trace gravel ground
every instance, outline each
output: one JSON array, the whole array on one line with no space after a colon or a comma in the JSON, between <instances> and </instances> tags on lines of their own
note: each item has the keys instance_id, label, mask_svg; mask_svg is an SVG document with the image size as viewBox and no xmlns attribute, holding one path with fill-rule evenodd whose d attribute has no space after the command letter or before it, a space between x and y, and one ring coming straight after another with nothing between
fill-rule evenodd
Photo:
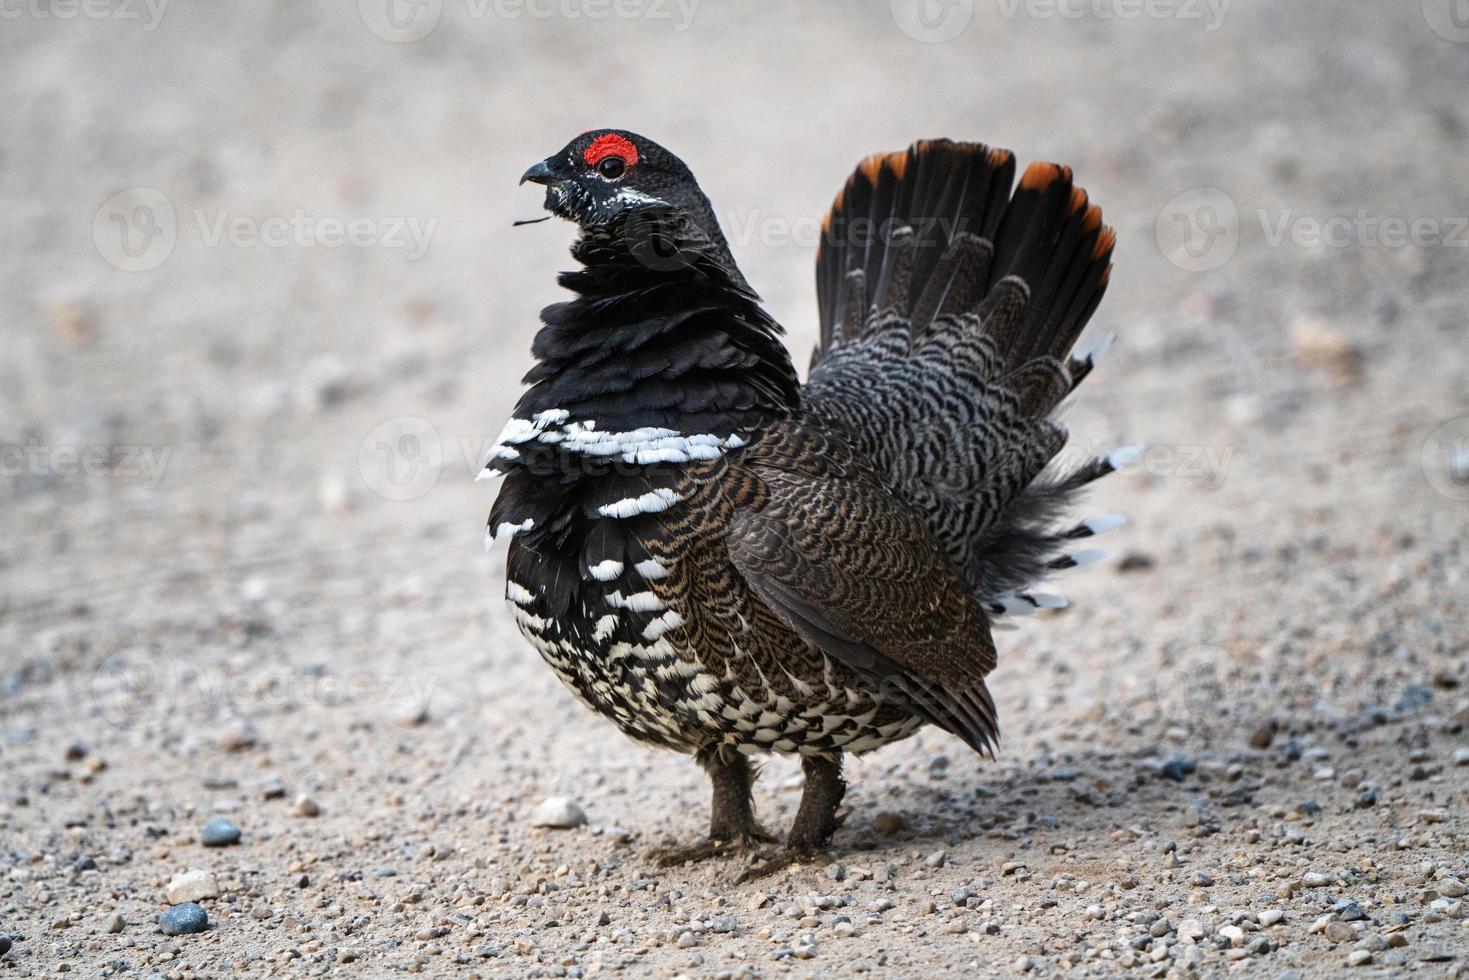
<instances>
[{"instance_id":1,"label":"gravel ground","mask_svg":"<svg viewBox=\"0 0 1469 980\"><path fill-rule=\"evenodd\" d=\"M1469 973L1467 492L1448 457L1469 440L1469 364L1464 355L1469 48L1441 0L1152 4L961 0L920 21L904 1L770 11L633 0L619 7L431 1L395 22L376 3L173 6L154 3L4 6L0 168L0 331L0 684L0 976L423 973L458 976L939 974L1304 976ZM830 862L738 887L734 862L660 870L647 853L704 827L708 783L686 759L637 747L576 705L518 636L502 606L503 554L482 554L479 531L493 491L469 478L512 403L536 320L572 235L564 225L508 226L538 213L538 194L514 185L525 166L592 125L626 125L671 145L702 177L747 269L804 359L814 333L813 224L856 158L930 134L981 138L1072 164L1122 235L1115 278L1097 322L1123 338L1068 416L1080 449L1144 440L1152 449L1093 497L1097 511L1129 514L1111 562L1067 577L1072 606L1005 634L993 684L1007 738L999 763L983 763L937 730L859 761ZM774 759L756 789L763 819L784 827L799 796L797 767Z\"/></svg>"}]
</instances>

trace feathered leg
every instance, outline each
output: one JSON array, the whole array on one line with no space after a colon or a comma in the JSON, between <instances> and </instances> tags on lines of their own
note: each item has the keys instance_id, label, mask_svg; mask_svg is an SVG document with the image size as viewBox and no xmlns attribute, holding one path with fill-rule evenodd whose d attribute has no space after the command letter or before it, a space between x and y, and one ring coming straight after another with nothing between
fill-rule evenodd
<instances>
[{"instance_id":1,"label":"feathered leg","mask_svg":"<svg viewBox=\"0 0 1469 980\"><path fill-rule=\"evenodd\" d=\"M726 746L700 751L695 758L710 775L713 791L709 839L693 846L659 849L653 855L662 866L675 865L730 853L760 843L771 843L776 839L761 827L755 817L751 790L756 776L754 768L744 754Z\"/></svg>"},{"instance_id":2,"label":"feathered leg","mask_svg":"<svg viewBox=\"0 0 1469 980\"><path fill-rule=\"evenodd\" d=\"M747 869L739 878L740 882L766 877L793 864L808 860L827 846L838 827L837 810L845 795L846 784L841 775L842 760L840 755L830 758L811 756L802 757L805 784L801 801L784 849L764 862Z\"/></svg>"}]
</instances>

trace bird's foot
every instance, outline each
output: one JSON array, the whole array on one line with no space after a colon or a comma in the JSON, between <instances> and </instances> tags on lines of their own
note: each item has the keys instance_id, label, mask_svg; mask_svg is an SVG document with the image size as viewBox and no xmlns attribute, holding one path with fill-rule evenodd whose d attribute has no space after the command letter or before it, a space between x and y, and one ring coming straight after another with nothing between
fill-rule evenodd
<instances>
[{"instance_id":1,"label":"bird's foot","mask_svg":"<svg viewBox=\"0 0 1469 980\"><path fill-rule=\"evenodd\" d=\"M817 864L825 864L829 861L824 855L812 850L785 847L781 848L767 848L755 854L752 863L742 871L736 879L734 884L742 884L766 878L795 865L812 863Z\"/></svg>"},{"instance_id":2,"label":"bird's foot","mask_svg":"<svg viewBox=\"0 0 1469 980\"><path fill-rule=\"evenodd\" d=\"M746 832L724 839L709 838L689 846L673 846L658 848L649 853L649 857L662 867L669 867L716 858L722 858L747 853L756 848L775 842L776 838L762 829L755 828Z\"/></svg>"}]
</instances>

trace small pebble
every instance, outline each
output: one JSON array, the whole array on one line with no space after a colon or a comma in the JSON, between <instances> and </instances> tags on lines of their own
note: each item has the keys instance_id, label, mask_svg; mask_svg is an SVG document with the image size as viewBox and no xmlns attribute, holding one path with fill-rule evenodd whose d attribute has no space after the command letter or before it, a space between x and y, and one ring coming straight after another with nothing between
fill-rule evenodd
<instances>
[{"instance_id":1,"label":"small pebble","mask_svg":"<svg viewBox=\"0 0 1469 980\"><path fill-rule=\"evenodd\" d=\"M206 870L198 869L192 869L175 874L166 885L165 893L170 904L177 905L195 902L202 898L210 898L219 894L218 886L213 874Z\"/></svg>"},{"instance_id":2,"label":"small pebble","mask_svg":"<svg viewBox=\"0 0 1469 980\"><path fill-rule=\"evenodd\" d=\"M1179 757L1169 760L1163 764L1160 770L1160 775L1165 779L1180 783L1184 782L1188 776L1196 771L1197 765L1194 761L1186 758Z\"/></svg>"},{"instance_id":3,"label":"small pebble","mask_svg":"<svg viewBox=\"0 0 1469 980\"><path fill-rule=\"evenodd\" d=\"M587 824L586 814L576 802L567 797L553 796L546 799L535 810L531 820L533 826L555 828L573 828Z\"/></svg>"},{"instance_id":4,"label":"small pebble","mask_svg":"<svg viewBox=\"0 0 1469 980\"><path fill-rule=\"evenodd\" d=\"M124 931L126 923L122 915L118 914L114 914L109 921L106 927L107 934L118 934Z\"/></svg>"},{"instance_id":5,"label":"small pebble","mask_svg":"<svg viewBox=\"0 0 1469 980\"><path fill-rule=\"evenodd\" d=\"M203 908L194 902L186 902L171 907L163 912L159 919L159 926L164 935L182 935L202 932L207 928L208 922L207 914Z\"/></svg>"},{"instance_id":6,"label":"small pebble","mask_svg":"<svg viewBox=\"0 0 1469 980\"><path fill-rule=\"evenodd\" d=\"M1469 766L1469 747L1455 749L1453 756L1453 761L1456 766Z\"/></svg>"},{"instance_id":7,"label":"small pebble","mask_svg":"<svg viewBox=\"0 0 1469 980\"><path fill-rule=\"evenodd\" d=\"M234 845L239 843L241 838L241 829L231 821L222 817L217 817L209 821L202 830L200 840L204 847L221 847Z\"/></svg>"},{"instance_id":8,"label":"small pebble","mask_svg":"<svg viewBox=\"0 0 1469 980\"><path fill-rule=\"evenodd\" d=\"M4 956L12 947L13 941L8 935L0 934L0 956Z\"/></svg>"},{"instance_id":9,"label":"small pebble","mask_svg":"<svg viewBox=\"0 0 1469 980\"><path fill-rule=\"evenodd\" d=\"M294 806L297 813L302 816L309 817L316 817L321 813L321 809L318 803L309 796L302 794L297 797Z\"/></svg>"},{"instance_id":10,"label":"small pebble","mask_svg":"<svg viewBox=\"0 0 1469 980\"><path fill-rule=\"evenodd\" d=\"M890 811L881 811L874 816L874 828L878 833L886 835L896 834L904 829L904 821L901 815Z\"/></svg>"},{"instance_id":11,"label":"small pebble","mask_svg":"<svg viewBox=\"0 0 1469 980\"><path fill-rule=\"evenodd\" d=\"M1373 962L1373 955L1370 951L1364 950L1354 950L1347 956L1347 965L1353 967L1369 965Z\"/></svg>"},{"instance_id":12,"label":"small pebble","mask_svg":"<svg viewBox=\"0 0 1469 980\"><path fill-rule=\"evenodd\" d=\"M287 788L283 780L277 777L271 777L264 780L260 785L261 797L266 800L284 798L287 794Z\"/></svg>"}]
</instances>

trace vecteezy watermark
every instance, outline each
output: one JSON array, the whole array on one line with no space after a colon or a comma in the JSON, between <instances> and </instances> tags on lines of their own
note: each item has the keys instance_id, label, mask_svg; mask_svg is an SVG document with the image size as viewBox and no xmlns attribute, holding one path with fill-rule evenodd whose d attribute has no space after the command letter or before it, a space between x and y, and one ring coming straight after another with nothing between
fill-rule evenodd
<instances>
[{"instance_id":1,"label":"vecteezy watermark","mask_svg":"<svg viewBox=\"0 0 1469 980\"><path fill-rule=\"evenodd\" d=\"M0 445L0 478L37 477L53 477L64 479L105 477L136 480L149 489L155 488L161 481L173 447L138 446L68 445L46 445L34 439L23 445Z\"/></svg>"},{"instance_id":2,"label":"vecteezy watermark","mask_svg":"<svg viewBox=\"0 0 1469 980\"><path fill-rule=\"evenodd\" d=\"M1270 248L1333 249L1469 248L1469 216L1402 216L1375 213L1365 208L1352 213L1321 217L1286 208L1281 210L1258 209L1250 215L1252 225L1257 222L1261 240ZM1236 254L1246 222L1231 195L1217 188L1197 188L1178 195L1162 208L1155 227L1155 237L1162 254L1179 268L1192 272L1212 271L1223 266Z\"/></svg>"},{"instance_id":3,"label":"vecteezy watermark","mask_svg":"<svg viewBox=\"0 0 1469 980\"><path fill-rule=\"evenodd\" d=\"M170 0L0 0L0 20L16 20L25 18L67 21L79 18L91 20L138 21L143 32L152 32L160 24Z\"/></svg>"},{"instance_id":4,"label":"vecteezy watermark","mask_svg":"<svg viewBox=\"0 0 1469 980\"><path fill-rule=\"evenodd\" d=\"M1216 33L1223 25L1234 0L986 0L995 4L1001 17L1009 22L1018 19L1079 21L1083 19L1128 22L1146 20L1169 20L1201 23L1205 32ZM976 13L976 0L889 0L893 19L903 33L923 43L940 43L955 39L968 28Z\"/></svg>"},{"instance_id":5,"label":"vecteezy watermark","mask_svg":"<svg viewBox=\"0 0 1469 980\"><path fill-rule=\"evenodd\" d=\"M1421 0L1424 16L1431 29L1442 38L1457 43L1469 43L1469 0Z\"/></svg>"},{"instance_id":6,"label":"vecteezy watermark","mask_svg":"<svg viewBox=\"0 0 1469 980\"><path fill-rule=\"evenodd\" d=\"M358 461L359 474L367 488L385 499L403 501L418 499L430 492L437 485L444 463L443 446L437 429L425 419L413 416L390 419L377 426L367 435L359 446Z\"/></svg>"},{"instance_id":7,"label":"vecteezy watermark","mask_svg":"<svg viewBox=\"0 0 1469 980\"><path fill-rule=\"evenodd\" d=\"M611 19L669 22L674 32L685 32L691 24L700 0L452 0L463 5L465 17L476 21L491 18L499 20L546 20L599 21ZM409 43L423 39L436 28L444 12L445 0L358 0L359 15L369 31L383 40L395 43Z\"/></svg>"},{"instance_id":8,"label":"vecteezy watermark","mask_svg":"<svg viewBox=\"0 0 1469 980\"><path fill-rule=\"evenodd\" d=\"M964 32L973 19L976 5L975 0L890 0L890 9L894 21L902 32L915 40L926 43L941 43L954 39Z\"/></svg>"},{"instance_id":9,"label":"vecteezy watermark","mask_svg":"<svg viewBox=\"0 0 1469 980\"><path fill-rule=\"evenodd\" d=\"M1217 32L1224 25L1233 0L997 0L1003 18L1010 21L1022 16L1034 19L1092 20L1107 21L1172 20L1186 22L1199 21L1207 33Z\"/></svg>"},{"instance_id":10,"label":"vecteezy watermark","mask_svg":"<svg viewBox=\"0 0 1469 980\"><path fill-rule=\"evenodd\" d=\"M1437 492L1450 499L1469 502L1469 415L1448 421L1436 428L1423 444L1421 459L1423 470L1430 484Z\"/></svg>"},{"instance_id":11,"label":"vecteezy watermark","mask_svg":"<svg viewBox=\"0 0 1469 980\"><path fill-rule=\"evenodd\" d=\"M372 248L403 251L411 262L422 258L427 253L438 219L407 215L320 215L298 208L287 214L259 216L234 213L230 208L206 209L191 209L192 228L204 248ZM179 215L168 195L149 186L126 189L107 199L95 213L92 230L94 243L101 257L115 267L126 272L144 272L160 267L173 253L180 233Z\"/></svg>"},{"instance_id":12,"label":"vecteezy watermark","mask_svg":"<svg viewBox=\"0 0 1469 980\"><path fill-rule=\"evenodd\" d=\"M246 673L182 662L162 652L134 648L117 652L103 659L89 676L79 675L73 692L76 703L96 712L116 727L127 727L165 719L182 705L203 706L214 712L246 716L306 705L331 708L373 706L396 712L427 709L435 685L429 676L402 673L357 671L343 676L321 670L266 667Z\"/></svg>"},{"instance_id":13,"label":"vecteezy watermark","mask_svg":"<svg viewBox=\"0 0 1469 980\"><path fill-rule=\"evenodd\" d=\"M110 264L123 271L140 272L158 268L172 253L177 241L177 217L172 202L162 192L150 187L137 187L121 191L107 199L96 212L93 223L93 241L100 255Z\"/></svg>"},{"instance_id":14,"label":"vecteezy watermark","mask_svg":"<svg viewBox=\"0 0 1469 980\"><path fill-rule=\"evenodd\" d=\"M1237 206L1228 194L1216 188L1198 188L1179 194L1165 205L1155 224L1155 238L1164 256L1177 266L1191 272L1203 272L1220 268L1232 258L1239 245L1240 220Z\"/></svg>"},{"instance_id":15,"label":"vecteezy watermark","mask_svg":"<svg viewBox=\"0 0 1469 980\"><path fill-rule=\"evenodd\" d=\"M1179 479L1194 482L1208 489L1217 489L1223 486L1237 452L1237 447L1232 445L1205 445L1159 444L1119 447L1088 443L1074 442L1068 444L1051 464L1060 471L1069 471L1088 464L1097 457L1107 458L1118 472L1140 472L1150 476Z\"/></svg>"},{"instance_id":16,"label":"vecteezy watermark","mask_svg":"<svg viewBox=\"0 0 1469 980\"><path fill-rule=\"evenodd\" d=\"M1326 218L1298 214L1290 208L1276 214L1260 209L1258 216L1267 244L1273 248L1288 244L1303 248L1379 248L1394 249L1410 247L1423 249L1440 248L1469 248L1469 216L1447 217L1423 216L1411 219L1392 215L1378 215L1361 208L1353 215L1338 215Z\"/></svg>"},{"instance_id":17,"label":"vecteezy watermark","mask_svg":"<svg viewBox=\"0 0 1469 980\"><path fill-rule=\"evenodd\" d=\"M222 243L238 248L264 247L335 248L340 247L402 249L409 260L416 261L426 253L438 222L436 218L421 219L415 216L355 216L313 215L299 208L290 214L259 217L233 214L225 208L209 212L197 208L193 213L201 239L207 247L217 247Z\"/></svg>"}]
</instances>

